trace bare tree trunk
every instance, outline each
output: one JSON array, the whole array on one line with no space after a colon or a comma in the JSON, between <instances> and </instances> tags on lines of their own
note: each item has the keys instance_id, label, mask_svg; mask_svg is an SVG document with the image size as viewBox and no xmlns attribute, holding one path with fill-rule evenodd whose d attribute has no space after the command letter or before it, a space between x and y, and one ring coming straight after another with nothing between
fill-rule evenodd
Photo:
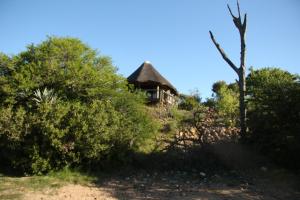
<instances>
[{"instance_id":1,"label":"bare tree trunk","mask_svg":"<svg viewBox=\"0 0 300 200\"><path fill-rule=\"evenodd\" d=\"M243 71L243 72L239 78L239 90L240 96L239 96L240 120L241 136L244 140L245 137L246 131L246 109L245 100L246 84L245 75L245 71Z\"/></svg>"},{"instance_id":2,"label":"bare tree trunk","mask_svg":"<svg viewBox=\"0 0 300 200\"><path fill-rule=\"evenodd\" d=\"M239 79L237 82L239 87L239 95L240 93L239 101L240 115L240 119L241 137L244 138L246 134L246 107L245 103L246 83L246 79L245 74L246 68L245 64L246 48L245 37L247 22L247 16L245 13L243 23L242 21L239 4L238 0L237 2L238 13L238 17L234 16L228 4L228 7L229 11L233 19L233 21L235 25L239 31L240 35L241 50L240 55L240 66L238 67L231 61L224 51L216 41L211 31L209 31L210 35L212 41L223 58L229 65L237 74Z\"/></svg>"}]
</instances>

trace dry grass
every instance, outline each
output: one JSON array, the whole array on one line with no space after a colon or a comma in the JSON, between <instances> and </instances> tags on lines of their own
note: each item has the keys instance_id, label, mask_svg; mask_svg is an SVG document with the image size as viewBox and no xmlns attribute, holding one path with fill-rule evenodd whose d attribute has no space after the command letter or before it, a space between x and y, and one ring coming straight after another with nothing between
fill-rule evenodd
<instances>
[{"instance_id":1,"label":"dry grass","mask_svg":"<svg viewBox=\"0 0 300 200\"><path fill-rule=\"evenodd\" d=\"M87 185L94 181L96 177L91 177L76 171L70 170L66 168L58 172L52 172L47 175L43 176L19 177L13 177L5 176L0 174L0 200L9 199L20 199L25 194L38 191L49 190L55 190L68 184L76 184Z\"/></svg>"}]
</instances>

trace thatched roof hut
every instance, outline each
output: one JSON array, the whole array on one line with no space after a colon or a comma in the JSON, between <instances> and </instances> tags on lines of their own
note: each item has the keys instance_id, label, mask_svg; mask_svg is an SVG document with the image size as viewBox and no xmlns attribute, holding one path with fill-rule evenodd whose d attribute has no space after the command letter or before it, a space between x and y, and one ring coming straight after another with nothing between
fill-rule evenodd
<instances>
[{"instance_id":1,"label":"thatched roof hut","mask_svg":"<svg viewBox=\"0 0 300 200\"><path fill-rule=\"evenodd\" d=\"M138 88L145 90L149 96L149 100L152 102L174 103L175 102L175 98L178 94L178 93L175 87L157 71L149 61L145 61L144 63L127 78L128 82Z\"/></svg>"},{"instance_id":2,"label":"thatched roof hut","mask_svg":"<svg viewBox=\"0 0 300 200\"><path fill-rule=\"evenodd\" d=\"M178 93L175 87L157 71L149 61L145 61L144 63L127 78L128 82L133 84L136 85L157 85L170 89L173 93L177 95Z\"/></svg>"}]
</instances>

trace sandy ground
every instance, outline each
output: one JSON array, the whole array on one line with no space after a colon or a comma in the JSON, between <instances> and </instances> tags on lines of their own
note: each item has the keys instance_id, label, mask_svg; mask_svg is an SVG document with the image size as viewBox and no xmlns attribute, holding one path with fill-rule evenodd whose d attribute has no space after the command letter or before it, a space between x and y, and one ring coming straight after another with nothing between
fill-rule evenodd
<instances>
[{"instance_id":1,"label":"sandy ground","mask_svg":"<svg viewBox=\"0 0 300 200\"><path fill-rule=\"evenodd\" d=\"M248 178L250 174L243 176L239 175L234 172L223 175L216 174L208 176L197 172L188 174L185 172L167 172L163 173L138 173L127 176L116 176L107 177L96 183L87 186L77 185L67 185L57 189L46 189L42 191L31 191L24 194L23 199L28 200L63 200L67 199L82 200L94 200L135 199L149 199L153 200L164 199L170 199L217 200L237 200L241 199L250 200L260 200L264 199L269 200L283 200L287 199L294 200L300 199L300 190L297 181L290 177L286 179L280 178L277 180L271 180L267 177L255 178Z\"/></svg>"},{"instance_id":2,"label":"sandy ground","mask_svg":"<svg viewBox=\"0 0 300 200\"><path fill-rule=\"evenodd\" d=\"M105 191L105 189L100 187L94 186L90 186L72 185L70 184L58 189L53 190L55 189L34 192L34 191L29 192L25 194L23 198L26 200L66 200L70 199L75 200L113 200L118 199L112 196L111 192Z\"/></svg>"}]
</instances>

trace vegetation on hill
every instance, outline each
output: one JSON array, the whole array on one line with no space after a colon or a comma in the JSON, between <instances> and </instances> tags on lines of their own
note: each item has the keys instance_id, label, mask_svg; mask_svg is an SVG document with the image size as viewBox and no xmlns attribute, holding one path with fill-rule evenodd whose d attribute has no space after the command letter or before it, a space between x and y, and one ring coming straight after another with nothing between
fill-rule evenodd
<instances>
[{"instance_id":1,"label":"vegetation on hill","mask_svg":"<svg viewBox=\"0 0 300 200\"><path fill-rule=\"evenodd\" d=\"M277 163L286 167L299 168L300 164L299 156L297 155L300 150L300 88L300 81L299 76L277 68L264 68L255 70L251 67L250 73L247 77L247 102L248 116L247 120L248 126L248 133L245 142L252 145L262 153ZM216 110L218 116L222 118L227 125L237 125L238 117L238 109L237 105L238 99L238 93L236 83L231 84L227 84L223 81L219 81L213 84L213 89L214 94L212 98L208 99L204 104Z\"/></svg>"},{"instance_id":2,"label":"vegetation on hill","mask_svg":"<svg viewBox=\"0 0 300 200\"><path fill-rule=\"evenodd\" d=\"M39 45L29 45L25 51L13 56L0 54L0 151L1 165L22 173L39 174L68 167L79 167L91 169L107 166L111 167L123 163L139 163L138 155L150 155L154 159L151 165L158 163L163 166L175 167L181 159L185 169L189 164L196 165L197 159L203 168L203 163L217 163L212 152L207 151L209 145L225 142L239 142L239 112L238 105L239 93L237 84L228 84L223 81L216 82L212 87L213 97L202 103L200 96L197 92L191 95L180 95L178 107L145 107L145 94L129 90L127 80L118 74L109 57L102 56L78 39L50 37ZM249 109L247 142L255 147L274 161L289 167L299 167L300 160L296 153L300 150L300 137L299 132L300 124L300 87L299 76L276 68L265 68L258 70L252 69L247 78L247 109ZM168 160L164 157L158 157L167 153L173 160ZM187 156L186 152L192 152L191 156Z\"/></svg>"}]
</instances>

